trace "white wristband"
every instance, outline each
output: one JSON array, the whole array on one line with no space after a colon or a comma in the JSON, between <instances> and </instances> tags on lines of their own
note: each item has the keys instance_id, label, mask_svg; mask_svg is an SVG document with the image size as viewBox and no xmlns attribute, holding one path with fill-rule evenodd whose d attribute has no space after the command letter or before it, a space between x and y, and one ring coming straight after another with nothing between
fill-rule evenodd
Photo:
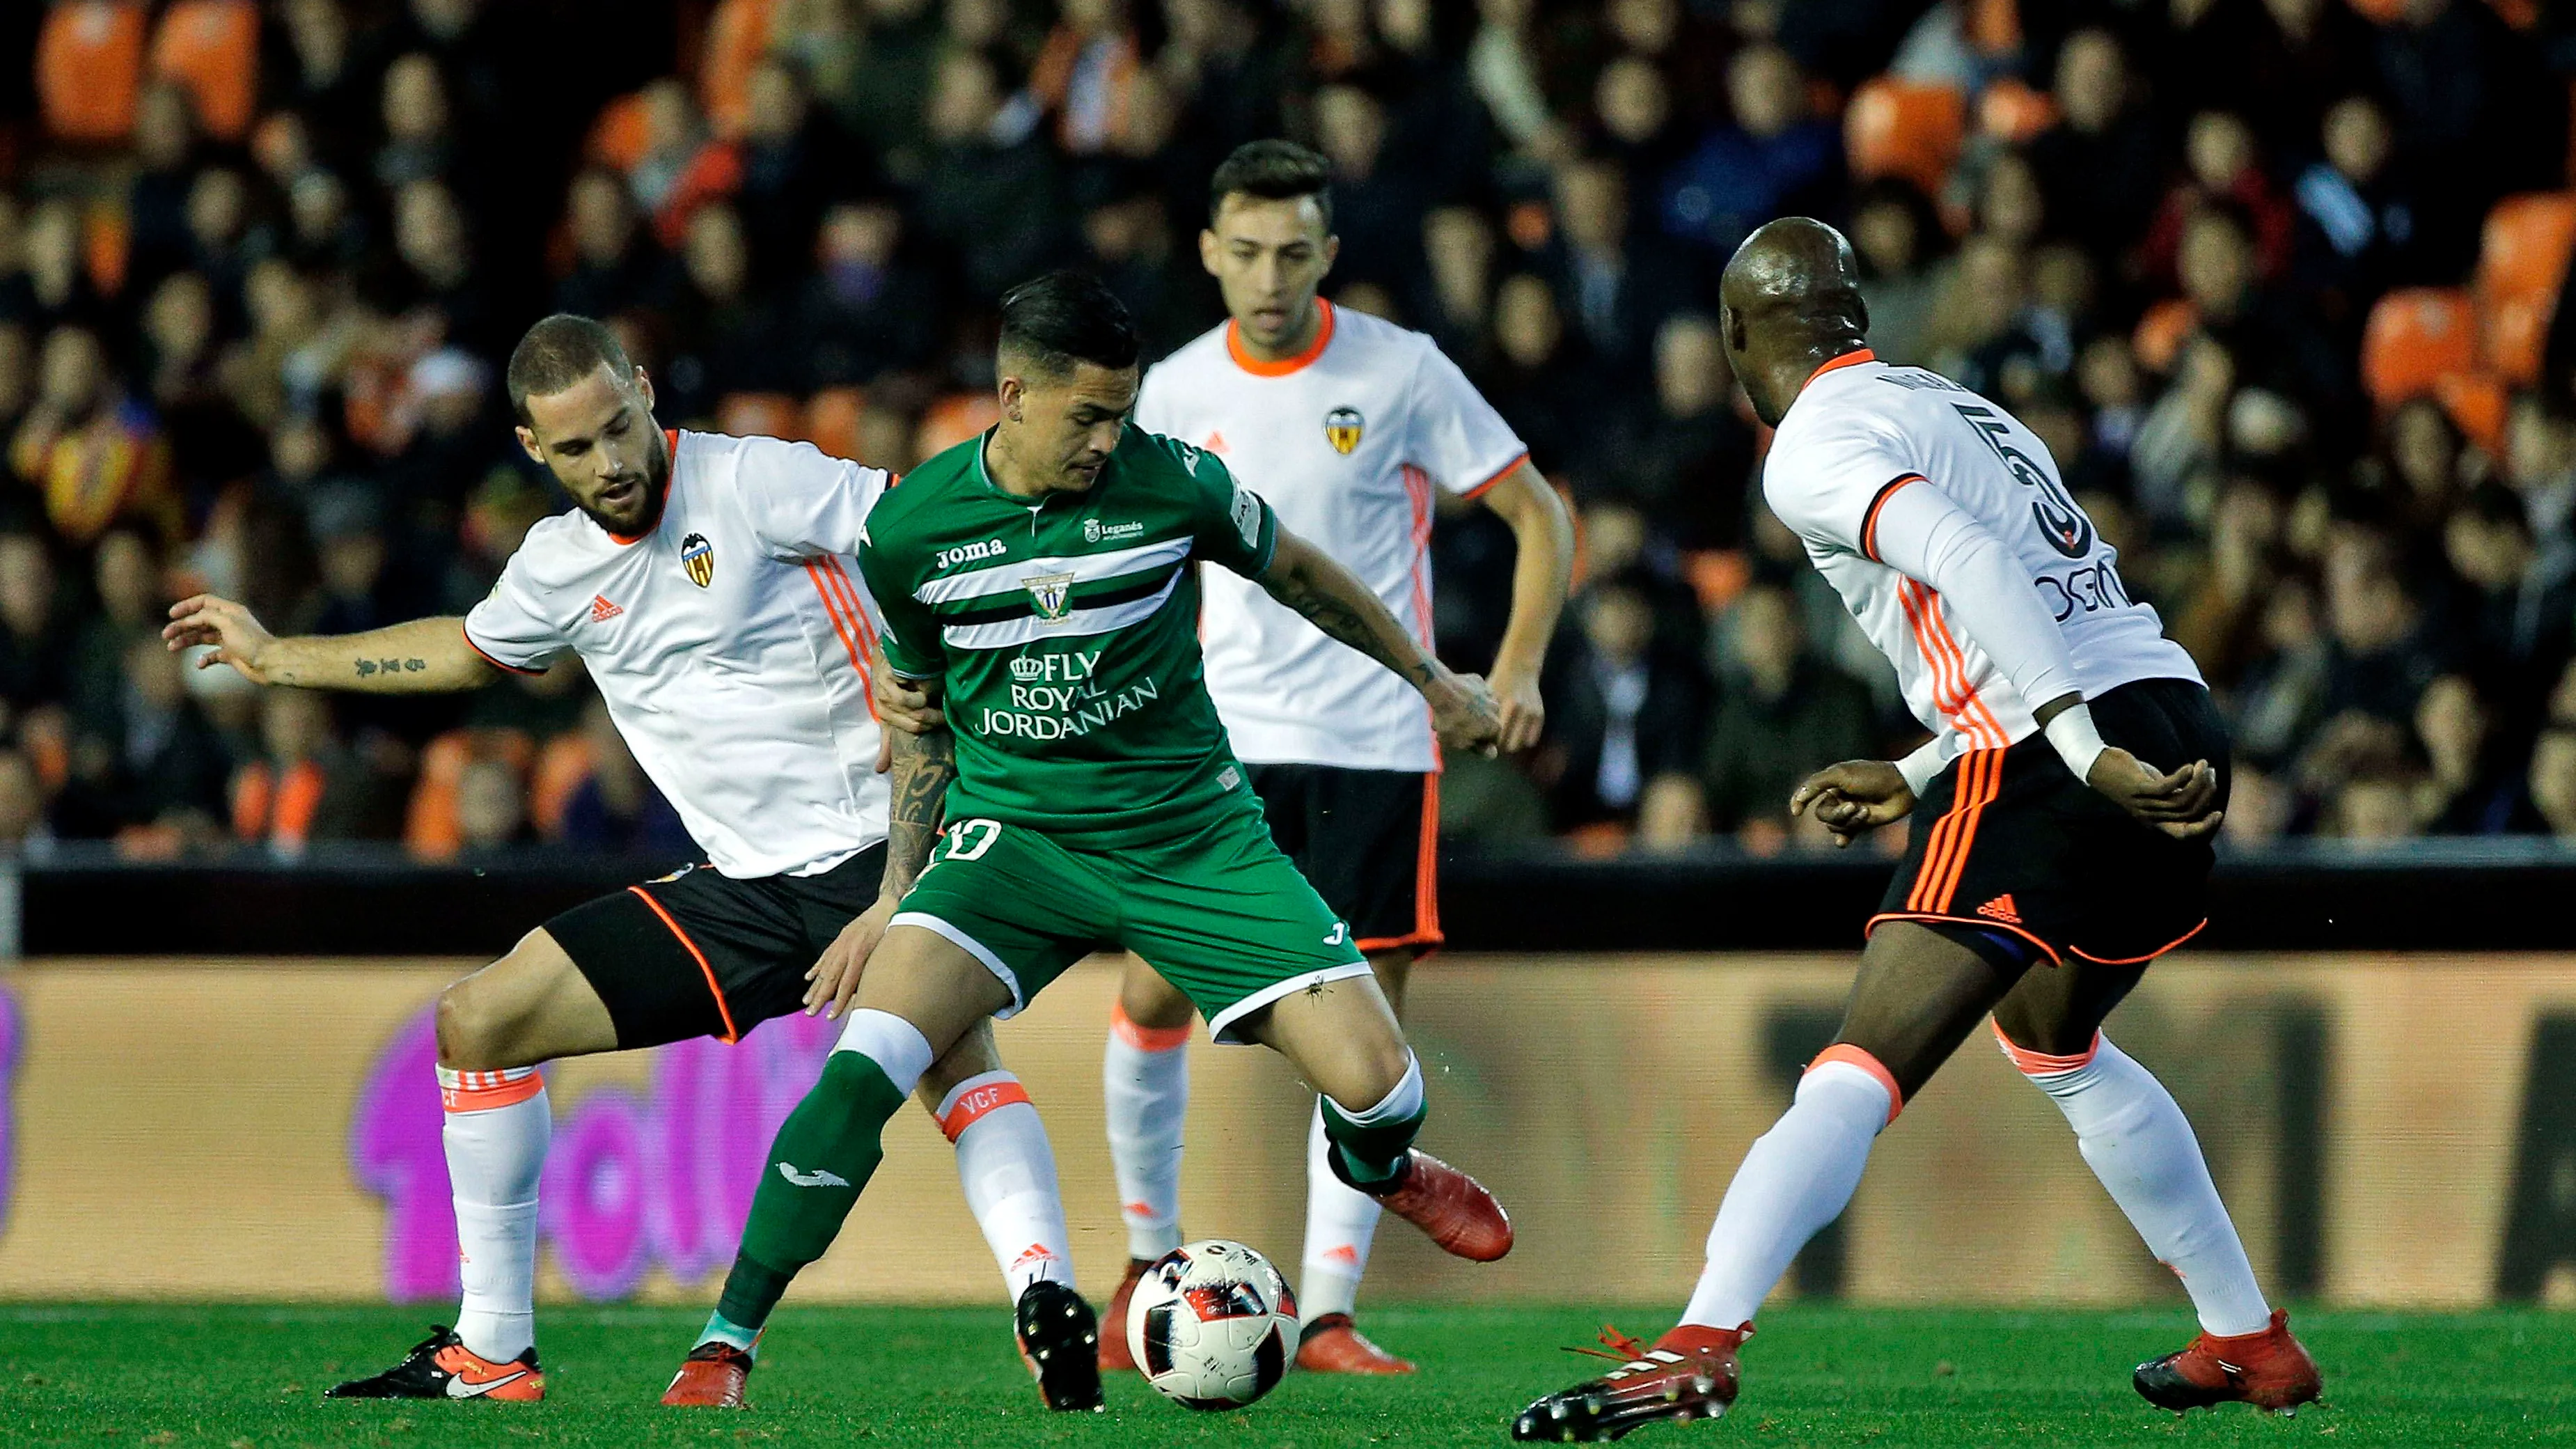
<instances>
[{"instance_id":1,"label":"white wristband","mask_svg":"<svg viewBox=\"0 0 2576 1449\"><path fill-rule=\"evenodd\" d=\"M1910 790L1919 800L1948 762L1939 749L1940 741L1936 738L1894 763Z\"/></svg>"},{"instance_id":2,"label":"white wristband","mask_svg":"<svg viewBox=\"0 0 2576 1449\"><path fill-rule=\"evenodd\" d=\"M2046 737L2079 782L2088 781L2092 766L2107 747L2094 722L2087 704L2080 701L2052 718L2044 729Z\"/></svg>"}]
</instances>

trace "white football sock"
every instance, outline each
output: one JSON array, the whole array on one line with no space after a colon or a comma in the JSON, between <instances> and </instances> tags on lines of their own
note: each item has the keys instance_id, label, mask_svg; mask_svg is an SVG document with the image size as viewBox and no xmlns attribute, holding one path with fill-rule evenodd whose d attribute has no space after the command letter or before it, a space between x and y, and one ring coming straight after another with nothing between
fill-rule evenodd
<instances>
[{"instance_id":1,"label":"white football sock","mask_svg":"<svg viewBox=\"0 0 2576 1449\"><path fill-rule=\"evenodd\" d=\"M551 1135L550 1102L537 1068L460 1072L441 1067L437 1071L445 1113L442 1134L459 1238L462 1296L455 1329L469 1351L494 1362L510 1362L533 1346L533 1295L538 1233L538 1186Z\"/></svg>"},{"instance_id":2,"label":"white football sock","mask_svg":"<svg viewBox=\"0 0 2576 1449\"><path fill-rule=\"evenodd\" d=\"M1856 1047L1834 1046L1818 1057L1799 1081L1791 1108L1748 1151L1727 1191L1709 1237L1705 1267L1681 1322L1731 1330L1749 1322L1804 1243L1844 1211L1861 1178L1875 1137L1901 1111L1902 1101L1884 1067Z\"/></svg>"},{"instance_id":3,"label":"white football sock","mask_svg":"<svg viewBox=\"0 0 2576 1449\"><path fill-rule=\"evenodd\" d=\"M1324 1131L1320 1098L1309 1125L1309 1196L1303 1265L1297 1298L1302 1322L1310 1322L1329 1313L1353 1313L1358 1289L1382 1210L1378 1200L1342 1184L1328 1163L1329 1140Z\"/></svg>"},{"instance_id":4,"label":"white football sock","mask_svg":"<svg viewBox=\"0 0 2576 1449\"><path fill-rule=\"evenodd\" d=\"M956 1147L958 1170L965 1197L1003 1273L1012 1303L1035 1281L1050 1280L1071 1286L1070 1246L1051 1147L1041 1119L1016 1076L1007 1070L981 1074L960 1083L946 1094L936 1113L942 1129Z\"/></svg>"},{"instance_id":5,"label":"white football sock","mask_svg":"<svg viewBox=\"0 0 2576 1449\"><path fill-rule=\"evenodd\" d=\"M1189 1028L1142 1028L1128 1018L1122 1007L1113 1007L1112 1029L1104 1056L1103 1076L1108 1135L1132 1259L1152 1260L1180 1246L1179 1177L1188 1091L1186 1048Z\"/></svg>"},{"instance_id":6,"label":"white football sock","mask_svg":"<svg viewBox=\"0 0 2576 1449\"><path fill-rule=\"evenodd\" d=\"M1997 1027L1996 1035L2008 1058L2058 1106L2076 1132L2082 1156L2154 1254L2180 1277L2207 1333L2224 1337L2262 1331L2271 1316L2235 1228L2216 1190L2192 1128L2176 1102L2151 1073L2097 1033L2092 1051L2076 1057L2047 1056L2012 1044Z\"/></svg>"}]
</instances>

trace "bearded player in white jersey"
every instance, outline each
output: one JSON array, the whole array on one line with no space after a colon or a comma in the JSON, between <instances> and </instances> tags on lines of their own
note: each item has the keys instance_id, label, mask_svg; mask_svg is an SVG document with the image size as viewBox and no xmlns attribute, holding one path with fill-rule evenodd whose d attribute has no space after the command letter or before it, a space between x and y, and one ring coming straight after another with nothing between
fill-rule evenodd
<instances>
[{"instance_id":1,"label":"bearded player in white jersey","mask_svg":"<svg viewBox=\"0 0 2576 1449\"><path fill-rule=\"evenodd\" d=\"M866 512L891 483L886 474L778 440L663 431L652 418L653 387L608 330L591 319L559 314L534 325L515 349L506 376L522 449L560 482L577 509L536 524L488 597L462 618L428 618L356 635L274 638L238 603L202 595L174 605L165 635L173 649L213 645L199 665L228 664L257 684L384 693L465 691L578 653L638 762L680 815L709 862L577 906L529 933L503 958L444 990L437 1003L438 1084L462 1259L463 1303L454 1329L439 1328L389 1371L332 1388L331 1397L542 1399L533 1317L538 1187L552 1123L540 1062L712 1035L730 1043L765 1020L824 1004L837 984L818 964L828 946L875 901L888 831L888 788L876 772L880 735L869 693L878 619L852 564ZM1050 1147L1033 1105L979 1030L933 1067L917 1092L956 1146L962 1185L1017 1303L1025 1349L1050 1348L1040 1387L1051 1408L1097 1408L1101 1390L1089 1342L1035 1343L1089 1323L1071 1288L1069 1249Z\"/></svg>"},{"instance_id":2,"label":"bearded player in white jersey","mask_svg":"<svg viewBox=\"0 0 2576 1449\"><path fill-rule=\"evenodd\" d=\"M1544 721L1538 674L1567 590L1574 540L1565 510L1515 433L1426 335L1334 306L1316 295L1337 254L1325 158L1289 141L1261 140L1240 147L1215 171L1200 258L1219 283L1230 318L1154 366L1141 383L1136 425L1212 451L1292 529L1356 574L1426 646L1433 639L1428 547L1437 490L1485 504L1513 528L1519 548L1508 627L1490 674L1508 751L1535 744ZM1208 570L1202 619L1207 685L1264 806L1274 838L1358 936L1390 1002L1401 1013L1410 965L1442 942L1436 895L1439 761L1428 712L1410 686L1268 597L1256 583ZM1130 1244L1131 1269L1108 1313L1116 1325L1143 1266L1182 1243L1177 1204L1191 1004L1158 974L1130 960L1103 1065L1109 1130ZM1297 1366L1311 1372L1404 1373L1413 1367L1360 1336L1350 1316L1381 1208L1331 1173L1320 1113L1309 1130L1309 1211L1298 1302L1304 1321ZM1102 1339L1103 1367L1130 1368L1123 1334Z\"/></svg>"},{"instance_id":3,"label":"bearded player in white jersey","mask_svg":"<svg viewBox=\"0 0 2576 1449\"><path fill-rule=\"evenodd\" d=\"M1847 761L1814 774L1792 794L1791 812L1813 811L1841 842L1911 815L1908 851L1871 929L1839 1034L1806 1071L1787 1113L1746 1153L1711 1230L1705 1268L1680 1325L1650 1347L1623 1340L1622 1368L1531 1404L1514 1423L1515 1440L1612 1439L1650 1420L1718 1417L1733 1403L1754 1313L1802 1245L1846 1207L1877 1136L1989 1012L2001 1051L2064 1112L2096 1177L2191 1297L2203 1330L2186 1348L2138 1367L2133 1384L2152 1404L2175 1411L2236 1401L2285 1412L2320 1395L2319 1370L2262 1294L2187 1120L2158 1080L2101 1035L2100 1025L2154 959L2199 931L2229 766L2227 734L2191 659L2123 589L2113 551L2069 496L2043 443L1997 405L1934 373L1874 360L1850 246L1825 224L1795 217L1766 224L1744 243L1723 275L1720 326L1736 373L1763 422L1777 429L1764 469L1764 497L1899 672L1909 706L1934 739L1901 762Z\"/></svg>"}]
</instances>

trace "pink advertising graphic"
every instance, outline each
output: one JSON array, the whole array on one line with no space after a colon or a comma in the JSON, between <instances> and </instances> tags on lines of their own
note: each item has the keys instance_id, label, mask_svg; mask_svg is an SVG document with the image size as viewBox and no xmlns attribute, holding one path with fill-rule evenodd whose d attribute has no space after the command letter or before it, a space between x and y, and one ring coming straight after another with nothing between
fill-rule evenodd
<instances>
[{"instance_id":1,"label":"pink advertising graphic","mask_svg":"<svg viewBox=\"0 0 2576 1449\"><path fill-rule=\"evenodd\" d=\"M837 1034L837 1024L796 1015L766 1023L732 1046L704 1038L655 1049L644 1095L613 1087L595 1089L558 1114L540 1193L541 1234L571 1287L587 1300L615 1299L630 1293L656 1264L682 1283L696 1282L730 1263L771 1138L817 1076ZM394 1302L452 1297L459 1289L455 1226L441 1138L443 1115L435 1079L434 1010L424 1010L392 1038L370 1073L353 1116L350 1144L353 1176L386 1204L384 1288ZM14 1043L14 1017L0 996L0 1066ZM6 1159L0 1155L0 1188L5 1188Z\"/></svg>"}]
</instances>

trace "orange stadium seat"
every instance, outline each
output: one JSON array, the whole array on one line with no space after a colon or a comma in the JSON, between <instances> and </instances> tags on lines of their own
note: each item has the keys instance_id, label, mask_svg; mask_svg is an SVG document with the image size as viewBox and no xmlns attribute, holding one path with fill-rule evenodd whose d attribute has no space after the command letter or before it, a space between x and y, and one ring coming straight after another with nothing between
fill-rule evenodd
<instances>
[{"instance_id":1,"label":"orange stadium seat","mask_svg":"<svg viewBox=\"0 0 2576 1449\"><path fill-rule=\"evenodd\" d=\"M132 131L141 79L148 14L140 0L75 0L55 7L44 19L37 46L36 79L45 126L56 137L75 142L106 142L124 139Z\"/></svg>"},{"instance_id":2,"label":"orange stadium seat","mask_svg":"<svg viewBox=\"0 0 2576 1449\"><path fill-rule=\"evenodd\" d=\"M866 392L856 387L835 387L818 391L806 402L805 429L809 440L825 453L838 458L861 462L861 423L866 407Z\"/></svg>"},{"instance_id":3,"label":"orange stadium seat","mask_svg":"<svg viewBox=\"0 0 2576 1449\"><path fill-rule=\"evenodd\" d=\"M529 816L539 835L548 840L560 839L569 801L591 774L594 762L589 740L578 732L563 734L547 741L539 753L530 785Z\"/></svg>"},{"instance_id":4,"label":"orange stadium seat","mask_svg":"<svg viewBox=\"0 0 2576 1449\"><path fill-rule=\"evenodd\" d=\"M2477 335L2475 312L2468 294L2461 289L2409 288L2388 292L2373 308L2366 325L2361 359L2364 384L2375 402L2386 408L2432 391L2442 376L2472 371L2476 367Z\"/></svg>"},{"instance_id":5,"label":"orange stadium seat","mask_svg":"<svg viewBox=\"0 0 2576 1449\"><path fill-rule=\"evenodd\" d=\"M433 740L422 752L420 773L409 804L404 835L405 846L414 856L432 861L453 858L463 846L462 828L458 816L458 793L466 767L479 760L495 759L526 775L534 749L526 735L514 729L472 728L451 731Z\"/></svg>"},{"instance_id":6,"label":"orange stadium seat","mask_svg":"<svg viewBox=\"0 0 2576 1449\"><path fill-rule=\"evenodd\" d=\"M113 298L121 294L127 274L131 247L131 220L120 202L103 199L93 204L83 217L83 265L90 282L102 296Z\"/></svg>"},{"instance_id":7,"label":"orange stadium seat","mask_svg":"<svg viewBox=\"0 0 2576 1449\"><path fill-rule=\"evenodd\" d=\"M718 403L716 415L719 432L735 436L766 436L798 441L807 439L805 410L801 401L789 394L764 392L726 394Z\"/></svg>"},{"instance_id":8,"label":"orange stadium seat","mask_svg":"<svg viewBox=\"0 0 2576 1449\"><path fill-rule=\"evenodd\" d=\"M2505 380L2487 371L2450 374L2436 380L2433 396L2459 431L2494 457L2502 457L2511 393Z\"/></svg>"},{"instance_id":9,"label":"orange stadium seat","mask_svg":"<svg viewBox=\"0 0 2576 1449\"><path fill-rule=\"evenodd\" d=\"M2173 298L2155 303L2144 313L2133 332L2132 349L2139 365L2159 374L2171 371L2180 356L2182 348L2198 325L2197 307L2187 299Z\"/></svg>"},{"instance_id":10,"label":"orange stadium seat","mask_svg":"<svg viewBox=\"0 0 2576 1449\"><path fill-rule=\"evenodd\" d=\"M218 140L239 141L247 134L257 106L260 19L254 0L176 0L162 16L152 40L148 64L152 74L175 82L190 92L203 127Z\"/></svg>"},{"instance_id":11,"label":"orange stadium seat","mask_svg":"<svg viewBox=\"0 0 2576 1449\"><path fill-rule=\"evenodd\" d=\"M1911 181L1929 195L1939 195L1965 141L1967 115L1966 98L1957 88L1881 78L1864 83L1855 93L1845 114L1845 142L1851 171L1863 180L1890 175Z\"/></svg>"},{"instance_id":12,"label":"orange stadium seat","mask_svg":"<svg viewBox=\"0 0 2576 1449\"><path fill-rule=\"evenodd\" d=\"M730 137L739 134L746 115L750 77L770 49L772 34L772 0L720 0L708 24L699 77L700 104L719 136Z\"/></svg>"},{"instance_id":13,"label":"orange stadium seat","mask_svg":"<svg viewBox=\"0 0 2576 1449\"><path fill-rule=\"evenodd\" d=\"M2557 298L2553 295L2520 296L2489 303L2480 312L2480 354L2488 368L2517 386L2536 382L2542 370L2548 332Z\"/></svg>"},{"instance_id":14,"label":"orange stadium seat","mask_svg":"<svg viewBox=\"0 0 2576 1449\"><path fill-rule=\"evenodd\" d=\"M2055 124L2060 114L2050 96L2013 77L2002 78L1987 86L1977 100L1978 129L1982 135L2012 146L2023 145Z\"/></svg>"},{"instance_id":15,"label":"orange stadium seat","mask_svg":"<svg viewBox=\"0 0 2576 1449\"><path fill-rule=\"evenodd\" d=\"M644 155L649 141L645 105L641 91L614 98L602 107L586 140L585 152L588 157L623 174L631 171Z\"/></svg>"},{"instance_id":16,"label":"orange stadium seat","mask_svg":"<svg viewBox=\"0 0 2576 1449\"><path fill-rule=\"evenodd\" d=\"M914 456L924 459L977 435L999 421L999 404L994 395L988 392L950 394L933 403L921 420L915 434Z\"/></svg>"},{"instance_id":17,"label":"orange stadium seat","mask_svg":"<svg viewBox=\"0 0 2576 1449\"><path fill-rule=\"evenodd\" d=\"M2576 192L2541 192L2510 196L2497 203L2487 216L2483 229L2475 286L2483 299L2491 301L2513 296L2554 294L2561 284L2572 248L2576 250Z\"/></svg>"},{"instance_id":18,"label":"orange stadium seat","mask_svg":"<svg viewBox=\"0 0 2576 1449\"><path fill-rule=\"evenodd\" d=\"M1730 606L1750 580L1751 570L1747 556L1741 550L1693 550L1683 555L1684 575L1697 595L1704 612L1713 613Z\"/></svg>"}]
</instances>

